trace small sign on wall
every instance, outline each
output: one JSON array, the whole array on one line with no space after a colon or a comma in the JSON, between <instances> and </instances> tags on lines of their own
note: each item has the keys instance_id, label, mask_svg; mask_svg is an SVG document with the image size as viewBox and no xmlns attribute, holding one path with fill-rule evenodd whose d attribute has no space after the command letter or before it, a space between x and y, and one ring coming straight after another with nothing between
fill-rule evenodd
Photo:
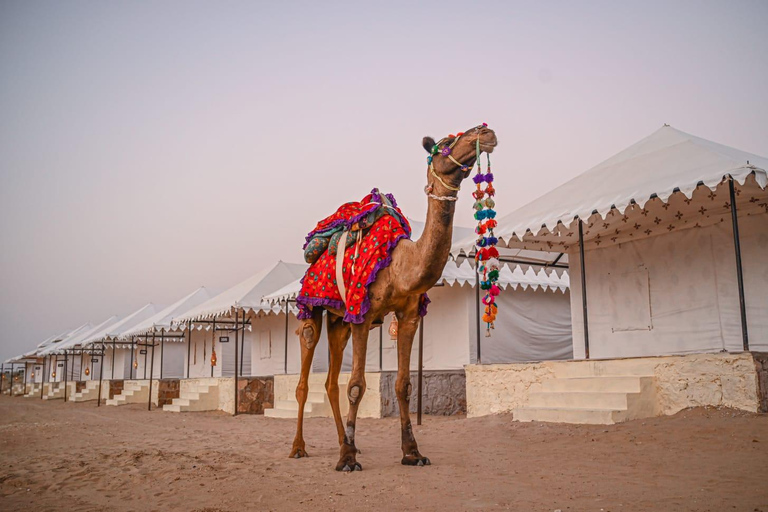
<instances>
[{"instance_id":1,"label":"small sign on wall","mask_svg":"<svg viewBox=\"0 0 768 512\"><path fill-rule=\"evenodd\" d=\"M91 358L91 362L94 363L95 363L99 362L98 358Z\"/></svg>"},{"instance_id":2,"label":"small sign on wall","mask_svg":"<svg viewBox=\"0 0 768 512\"><path fill-rule=\"evenodd\" d=\"M227 336L222 336L219 338L219 342L221 343L225 343L229 342L229 337Z\"/></svg>"},{"instance_id":3,"label":"small sign on wall","mask_svg":"<svg viewBox=\"0 0 768 512\"><path fill-rule=\"evenodd\" d=\"M64 367L64 364L63 363L59 363L58 362L57 367L62 368Z\"/></svg>"},{"instance_id":4,"label":"small sign on wall","mask_svg":"<svg viewBox=\"0 0 768 512\"><path fill-rule=\"evenodd\" d=\"M141 355L145 355L147 354L147 350L146 349L142 349L141 351L140 349L140 353Z\"/></svg>"}]
</instances>

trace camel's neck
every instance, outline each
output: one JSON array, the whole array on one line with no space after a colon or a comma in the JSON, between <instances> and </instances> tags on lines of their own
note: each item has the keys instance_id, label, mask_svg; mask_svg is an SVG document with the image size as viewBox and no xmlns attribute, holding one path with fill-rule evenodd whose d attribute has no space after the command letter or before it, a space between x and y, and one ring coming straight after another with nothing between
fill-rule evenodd
<instances>
[{"instance_id":1,"label":"camel's neck","mask_svg":"<svg viewBox=\"0 0 768 512\"><path fill-rule=\"evenodd\" d=\"M440 201L428 197L428 209L423 233L415 245L415 253L419 270L411 289L415 292L423 292L434 286L440 278L449 256L452 238L453 223L456 201Z\"/></svg>"}]
</instances>

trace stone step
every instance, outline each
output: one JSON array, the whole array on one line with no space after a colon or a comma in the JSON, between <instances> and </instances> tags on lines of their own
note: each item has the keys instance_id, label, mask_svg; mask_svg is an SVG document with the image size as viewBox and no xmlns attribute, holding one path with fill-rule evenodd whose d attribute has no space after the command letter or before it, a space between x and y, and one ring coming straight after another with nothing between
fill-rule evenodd
<instances>
[{"instance_id":1,"label":"stone step","mask_svg":"<svg viewBox=\"0 0 768 512\"><path fill-rule=\"evenodd\" d=\"M547 392L606 392L629 393L637 393L641 391L643 385L652 381L652 377L626 376L614 376L610 377L587 377L565 378L558 378L547 380L542 383L542 391Z\"/></svg>"},{"instance_id":2,"label":"stone step","mask_svg":"<svg viewBox=\"0 0 768 512\"><path fill-rule=\"evenodd\" d=\"M604 410L602 409L615 410L627 410L628 406L628 393L590 392L583 392L575 391L573 392L531 392L529 395L529 401L527 407L539 408L587 409Z\"/></svg>"},{"instance_id":3,"label":"stone step","mask_svg":"<svg viewBox=\"0 0 768 512\"><path fill-rule=\"evenodd\" d=\"M163 411L166 412L178 412L178 413L182 412L181 406L177 404L165 404L163 407Z\"/></svg>"},{"instance_id":4,"label":"stone step","mask_svg":"<svg viewBox=\"0 0 768 512\"><path fill-rule=\"evenodd\" d=\"M584 424L613 424L623 419L617 416L618 411L607 409L571 409L536 407L528 407L513 410L513 416L514 420L522 422L528 422L535 421L561 423Z\"/></svg>"},{"instance_id":5,"label":"stone step","mask_svg":"<svg viewBox=\"0 0 768 512\"><path fill-rule=\"evenodd\" d=\"M272 418L278 418L297 419L297 411L293 411L284 409L269 408L264 410L264 416Z\"/></svg>"}]
</instances>

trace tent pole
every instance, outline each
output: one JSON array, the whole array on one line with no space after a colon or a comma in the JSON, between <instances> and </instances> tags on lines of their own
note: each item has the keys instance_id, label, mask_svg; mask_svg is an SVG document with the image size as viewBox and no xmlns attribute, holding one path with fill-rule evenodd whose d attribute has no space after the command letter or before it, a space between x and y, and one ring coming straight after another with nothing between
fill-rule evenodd
<instances>
[{"instance_id":1,"label":"tent pole","mask_svg":"<svg viewBox=\"0 0 768 512\"><path fill-rule=\"evenodd\" d=\"M43 357L42 368L42 373L40 377L41 379L41 387L40 398L43 399L43 395L45 379L45 357Z\"/></svg>"},{"instance_id":2,"label":"tent pole","mask_svg":"<svg viewBox=\"0 0 768 512\"><path fill-rule=\"evenodd\" d=\"M246 314L243 308L243 312L242 333L240 339L240 344L241 342L240 349L240 375L243 375L244 353L244 348L245 326Z\"/></svg>"},{"instance_id":3,"label":"tent pole","mask_svg":"<svg viewBox=\"0 0 768 512\"><path fill-rule=\"evenodd\" d=\"M71 371L71 376L70 380L74 380L74 355L75 357L74 349L72 349L73 363ZM69 355L66 349L65 350L65 358L67 358L68 360Z\"/></svg>"},{"instance_id":4,"label":"tent pole","mask_svg":"<svg viewBox=\"0 0 768 512\"><path fill-rule=\"evenodd\" d=\"M213 352L215 344L216 320L214 316L212 327L212 341L211 354L213 354ZM212 358L211 356L211 378L213 378L214 374L214 368Z\"/></svg>"},{"instance_id":5,"label":"tent pole","mask_svg":"<svg viewBox=\"0 0 768 512\"><path fill-rule=\"evenodd\" d=\"M113 339L112 346L112 351L111 372L111 380L114 380L114 373L115 359L116 349L115 342Z\"/></svg>"},{"instance_id":6,"label":"tent pole","mask_svg":"<svg viewBox=\"0 0 768 512\"><path fill-rule=\"evenodd\" d=\"M749 351L748 329L747 324L745 296L744 292L743 273L738 222L734 181L730 176L729 183L730 207L731 211L736 264L738 287L742 331L743 347L743 351Z\"/></svg>"},{"instance_id":7,"label":"tent pole","mask_svg":"<svg viewBox=\"0 0 768 512\"><path fill-rule=\"evenodd\" d=\"M481 355L481 317L480 294L480 281L478 268L475 268L475 285L476 319L476 340L477 364L482 364Z\"/></svg>"},{"instance_id":8,"label":"tent pole","mask_svg":"<svg viewBox=\"0 0 768 512\"><path fill-rule=\"evenodd\" d=\"M286 299L285 306L285 314L286 318L285 321L285 328L284 351L284 373L287 374L288 345L288 329L289 321L288 317L289 311L289 304L288 299Z\"/></svg>"},{"instance_id":9,"label":"tent pole","mask_svg":"<svg viewBox=\"0 0 768 512\"><path fill-rule=\"evenodd\" d=\"M234 357L235 355L234 382L234 407L233 416L237 416L238 408L238 371L239 367L238 352L238 340L239 318L239 311L235 310L235 337L234 342L235 350Z\"/></svg>"},{"instance_id":10,"label":"tent pole","mask_svg":"<svg viewBox=\"0 0 768 512\"><path fill-rule=\"evenodd\" d=\"M383 322L379 330L379 371L381 372L383 369L383 324L384 326Z\"/></svg>"},{"instance_id":11,"label":"tent pole","mask_svg":"<svg viewBox=\"0 0 768 512\"><path fill-rule=\"evenodd\" d=\"M2 392L2 383L4 382L5 378L5 372L4 367L5 363L0 363L0 392Z\"/></svg>"},{"instance_id":12,"label":"tent pole","mask_svg":"<svg viewBox=\"0 0 768 512\"><path fill-rule=\"evenodd\" d=\"M579 219L578 226L580 260L581 289L582 295L583 318L584 332L585 359L590 359L589 344L588 319L587 296L585 274L584 248L583 229L583 223L581 219Z\"/></svg>"},{"instance_id":13,"label":"tent pole","mask_svg":"<svg viewBox=\"0 0 768 512\"><path fill-rule=\"evenodd\" d=\"M190 319L187 323L188 337L188 343L187 366L187 373L186 378L189 379L190 377L190 362L192 339L192 324Z\"/></svg>"},{"instance_id":14,"label":"tent pole","mask_svg":"<svg viewBox=\"0 0 768 512\"><path fill-rule=\"evenodd\" d=\"M64 380L64 402L67 402L67 389L68 385L67 374L68 356L65 349L65 351ZM74 366L74 353L73 355L73 368Z\"/></svg>"},{"instance_id":15,"label":"tent pole","mask_svg":"<svg viewBox=\"0 0 768 512\"><path fill-rule=\"evenodd\" d=\"M163 378L163 374L164 352L164 328L162 328L161 331L161 340L160 361L160 380L164 379Z\"/></svg>"},{"instance_id":16,"label":"tent pole","mask_svg":"<svg viewBox=\"0 0 768 512\"><path fill-rule=\"evenodd\" d=\"M102 339L101 347L99 384L97 403L97 407L100 407L100 404L102 396L103 372L103 363L105 351L106 349ZM113 347L113 362L112 369L114 372L114 344Z\"/></svg>"},{"instance_id":17,"label":"tent pole","mask_svg":"<svg viewBox=\"0 0 768 512\"><path fill-rule=\"evenodd\" d=\"M131 340L131 357L129 371L129 380L133 380L133 367L134 359L135 343L135 339L132 335Z\"/></svg>"},{"instance_id":18,"label":"tent pole","mask_svg":"<svg viewBox=\"0 0 768 512\"><path fill-rule=\"evenodd\" d=\"M419 344L418 367L418 386L417 409L417 425L422 425L422 400L423 378L423 350L424 328L424 318L422 316L419 327Z\"/></svg>"},{"instance_id":19,"label":"tent pole","mask_svg":"<svg viewBox=\"0 0 768 512\"><path fill-rule=\"evenodd\" d=\"M148 411L151 411L152 385L154 364L155 342L155 333L153 329L152 340L152 352L150 362L149 392L148 395ZM146 363L145 365L145 378L146 376ZM145 359L146 362L146 356Z\"/></svg>"}]
</instances>

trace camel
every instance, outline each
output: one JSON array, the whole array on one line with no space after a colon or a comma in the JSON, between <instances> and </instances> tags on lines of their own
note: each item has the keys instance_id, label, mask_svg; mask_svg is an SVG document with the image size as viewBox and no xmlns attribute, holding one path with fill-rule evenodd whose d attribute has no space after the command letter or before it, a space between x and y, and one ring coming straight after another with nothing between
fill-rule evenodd
<instances>
[{"instance_id":1,"label":"camel","mask_svg":"<svg viewBox=\"0 0 768 512\"><path fill-rule=\"evenodd\" d=\"M341 455L335 468L338 472L362 470L361 464L356 460L355 429L358 407L366 391L365 367L368 333L372 326L381 324L388 313L394 312L398 322L397 342L398 368L395 388L399 406L403 465L422 466L430 464L430 460L420 453L413 433L409 412L409 405L412 388L410 381L410 359L413 340L420 322L419 297L436 284L449 257L455 205L461 182L469 176L476 160L477 151L492 152L497 143L496 134L484 124L455 137L451 136L442 139L437 143L430 137L423 137L422 145L432 157L427 170L427 194L428 208L424 231L417 242L402 238L392 251L391 264L380 271L367 291L372 304L362 324L343 323L344 311L327 307L314 307L310 318L302 321L297 330L301 343L301 371L296 393L298 404L298 423L290 457L299 458L307 456L303 434L303 413L308 394L308 379L315 348L321 333L323 308L327 311L327 323L330 358L326 387L337 430ZM351 335L353 342L353 364L348 386L349 409L345 428L340 412L338 379L344 350Z\"/></svg>"}]
</instances>

